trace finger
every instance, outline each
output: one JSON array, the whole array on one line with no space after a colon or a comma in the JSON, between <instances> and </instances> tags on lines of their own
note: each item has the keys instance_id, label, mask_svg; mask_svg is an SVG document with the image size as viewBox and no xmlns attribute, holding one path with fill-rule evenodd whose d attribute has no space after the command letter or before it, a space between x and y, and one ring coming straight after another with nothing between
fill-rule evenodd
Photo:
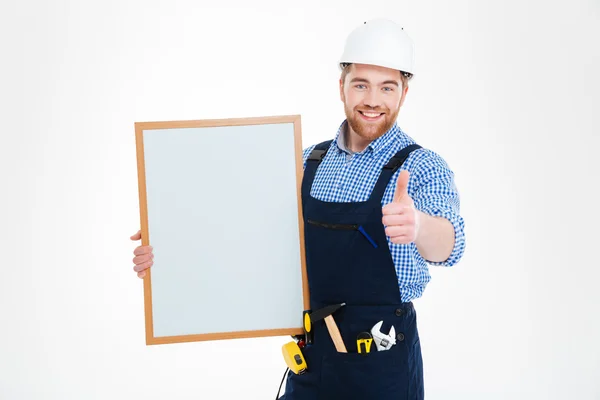
<instances>
[{"instance_id":1,"label":"finger","mask_svg":"<svg viewBox=\"0 0 600 400\"><path fill-rule=\"evenodd\" d=\"M148 254L152 254L153 248L152 246L138 246L134 251L134 255L141 255Z\"/></svg>"},{"instance_id":2,"label":"finger","mask_svg":"<svg viewBox=\"0 0 600 400\"><path fill-rule=\"evenodd\" d=\"M387 236L391 238L395 238L401 236L414 236L414 226L391 226L384 229Z\"/></svg>"},{"instance_id":3,"label":"finger","mask_svg":"<svg viewBox=\"0 0 600 400\"><path fill-rule=\"evenodd\" d=\"M141 230L138 230L138 232L130 237L131 240L140 240L141 238Z\"/></svg>"},{"instance_id":4,"label":"finger","mask_svg":"<svg viewBox=\"0 0 600 400\"><path fill-rule=\"evenodd\" d=\"M138 272L137 275L140 278L144 278L146 276L146 272L144 271L140 271L142 272Z\"/></svg>"},{"instance_id":5,"label":"finger","mask_svg":"<svg viewBox=\"0 0 600 400\"><path fill-rule=\"evenodd\" d=\"M403 235L399 236L398 236L391 238L390 237L390 241L395 244L408 244L413 242L413 240L411 236Z\"/></svg>"},{"instance_id":6,"label":"finger","mask_svg":"<svg viewBox=\"0 0 600 400\"><path fill-rule=\"evenodd\" d=\"M402 170L398 177L396 188L394 195L394 202L397 202L408 195L408 190L407 190L409 178L409 172L406 170Z\"/></svg>"},{"instance_id":7,"label":"finger","mask_svg":"<svg viewBox=\"0 0 600 400\"><path fill-rule=\"evenodd\" d=\"M154 256L153 254L145 254L143 255L134 257L133 259L133 263L137 265L153 260Z\"/></svg>"},{"instance_id":8,"label":"finger","mask_svg":"<svg viewBox=\"0 0 600 400\"><path fill-rule=\"evenodd\" d=\"M382 218L382 222L384 226L388 227L389 226L401 226L414 225L415 222L414 213L404 213L402 214L387 215Z\"/></svg>"},{"instance_id":9,"label":"finger","mask_svg":"<svg viewBox=\"0 0 600 400\"><path fill-rule=\"evenodd\" d=\"M153 265L153 260L149 260L149 261L136 265L133 267L134 271L139 272L145 270Z\"/></svg>"},{"instance_id":10,"label":"finger","mask_svg":"<svg viewBox=\"0 0 600 400\"><path fill-rule=\"evenodd\" d=\"M413 211L412 210L412 205L396 202L392 202L394 203L389 203L385 205L382 209L382 214L385 215L397 215L408 214Z\"/></svg>"}]
</instances>

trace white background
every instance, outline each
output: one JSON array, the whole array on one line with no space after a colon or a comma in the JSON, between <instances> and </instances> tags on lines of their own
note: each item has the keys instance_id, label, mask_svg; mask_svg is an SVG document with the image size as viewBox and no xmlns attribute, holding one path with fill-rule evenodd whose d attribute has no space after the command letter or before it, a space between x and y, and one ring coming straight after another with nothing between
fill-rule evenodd
<instances>
[{"instance_id":1,"label":"white background","mask_svg":"<svg viewBox=\"0 0 600 400\"><path fill-rule=\"evenodd\" d=\"M274 398L285 366L279 349L290 337L145 346L142 283L131 269L135 243L128 239L140 227L134 130L135 121L219 118L302 114L303 146L331 138L345 116L339 99L336 63L348 32L365 20L386 15L402 23L417 45L417 72L399 119L400 126L421 144L439 152L455 171L467 228L467 251L460 264L450 269L432 268L433 280L416 304L423 350L427 399L600 399L600 352L598 230L598 164L600 89L600 6L598 1L328 1L326 6L317 2L165 1L3 1L0 6L0 189L0 399L147 399ZM249 303L221 311L232 314L251 311Z\"/></svg>"}]
</instances>

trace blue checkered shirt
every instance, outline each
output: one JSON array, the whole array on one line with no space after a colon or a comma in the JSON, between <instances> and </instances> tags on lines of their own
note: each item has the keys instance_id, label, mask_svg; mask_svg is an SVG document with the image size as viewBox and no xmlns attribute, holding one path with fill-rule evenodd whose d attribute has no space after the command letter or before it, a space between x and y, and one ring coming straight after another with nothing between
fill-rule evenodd
<instances>
[{"instance_id":1,"label":"blue checkered shirt","mask_svg":"<svg viewBox=\"0 0 600 400\"><path fill-rule=\"evenodd\" d=\"M382 206L392 202L399 172L405 169L410 172L408 191L417 209L430 215L445 217L452 223L455 233L455 245L448 259L442 262L432 262L423 258L420 254L414 242L409 244L393 244L388 237L388 243L395 266L402 300L407 302L420 297L431 278L427 265L452 266L458 262L464 253L465 246L464 221L459 212L459 195L453 179L454 174L441 156L428 149L420 148L412 152L403 165L390 179L382 200ZM346 128L346 120L339 128L330 148L318 169L311 190L311 195L319 200L331 202L362 202L368 199L383 167L393 155L403 148L416 142L395 124L389 131L372 142L361 152L353 153L345 146L343 133ZM304 167L307 159L315 144L303 150Z\"/></svg>"}]
</instances>

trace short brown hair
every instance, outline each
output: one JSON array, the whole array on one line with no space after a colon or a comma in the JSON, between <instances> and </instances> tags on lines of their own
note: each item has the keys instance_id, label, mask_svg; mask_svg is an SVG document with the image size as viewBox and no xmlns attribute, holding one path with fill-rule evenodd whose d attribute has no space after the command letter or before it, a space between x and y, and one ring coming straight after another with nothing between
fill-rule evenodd
<instances>
[{"instance_id":1,"label":"short brown hair","mask_svg":"<svg viewBox=\"0 0 600 400\"><path fill-rule=\"evenodd\" d=\"M412 78L412 74L406 72L400 71L400 73L402 84L402 89L403 89L408 86L408 81ZM341 66L343 68L342 70L340 79L344 82L346 77L350 70L352 63L342 63Z\"/></svg>"}]
</instances>

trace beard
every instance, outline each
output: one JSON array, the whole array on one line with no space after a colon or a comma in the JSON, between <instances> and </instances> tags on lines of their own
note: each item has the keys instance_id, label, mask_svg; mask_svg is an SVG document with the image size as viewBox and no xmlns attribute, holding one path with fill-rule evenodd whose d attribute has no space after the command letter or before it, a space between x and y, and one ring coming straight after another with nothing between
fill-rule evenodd
<instances>
[{"instance_id":1,"label":"beard","mask_svg":"<svg viewBox=\"0 0 600 400\"><path fill-rule=\"evenodd\" d=\"M366 140L372 141L380 137L388 131L394 124L397 118L399 111L399 106L392 115L387 107L383 108L371 108L363 106L358 106L353 109L349 109L345 104L344 108L348 123L354 132L362 138ZM378 121L365 121L358 111L380 113L385 113Z\"/></svg>"}]
</instances>

